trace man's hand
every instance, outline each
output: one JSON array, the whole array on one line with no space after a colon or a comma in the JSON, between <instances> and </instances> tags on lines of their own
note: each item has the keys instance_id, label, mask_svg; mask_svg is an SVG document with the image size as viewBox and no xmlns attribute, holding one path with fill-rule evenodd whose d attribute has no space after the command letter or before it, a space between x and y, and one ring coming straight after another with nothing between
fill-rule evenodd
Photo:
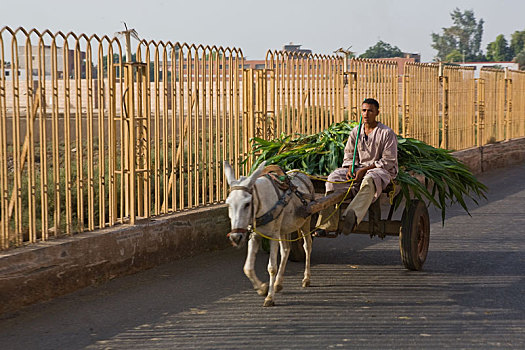
<instances>
[{"instance_id":1,"label":"man's hand","mask_svg":"<svg viewBox=\"0 0 525 350\"><path fill-rule=\"evenodd\" d=\"M348 180L353 179L355 179L356 182L360 182L366 174L368 170L375 168L375 165L373 165L363 168L360 169L356 171L355 176L352 174L351 169L350 167L347 172L346 177Z\"/></svg>"},{"instance_id":2,"label":"man's hand","mask_svg":"<svg viewBox=\"0 0 525 350\"><path fill-rule=\"evenodd\" d=\"M353 168L349 167L348 168L346 175L346 179L349 180L353 178L352 169Z\"/></svg>"},{"instance_id":3,"label":"man's hand","mask_svg":"<svg viewBox=\"0 0 525 350\"><path fill-rule=\"evenodd\" d=\"M366 174L369 169L369 167L365 167L367 168L362 168L357 171L355 175L355 180L356 182L360 182Z\"/></svg>"}]
</instances>

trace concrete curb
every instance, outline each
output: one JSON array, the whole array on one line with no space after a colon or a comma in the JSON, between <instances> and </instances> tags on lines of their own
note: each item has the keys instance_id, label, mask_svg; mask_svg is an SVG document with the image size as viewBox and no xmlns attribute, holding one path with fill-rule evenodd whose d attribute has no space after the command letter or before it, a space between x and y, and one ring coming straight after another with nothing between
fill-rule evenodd
<instances>
[{"instance_id":1,"label":"concrete curb","mask_svg":"<svg viewBox=\"0 0 525 350\"><path fill-rule=\"evenodd\" d=\"M225 236L230 227L226 204L175 214L142 222L134 226L124 225L34 244L0 253L0 314L7 311L12 311L29 304L50 299L88 286L93 285L121 276L147 269L161 264L197 254L206 251L226 248L229 244Z\"/></svg>"},{"instance_id":2,"label":"concrete curb","mask_svg":"<svg viewBox=\"0 0 525 350\"><path fill-rule=\"evenodd\" d=\"M225 237L230 227L226 205L222 204L175 214L142 222L134 226L124 225L36 244L0 253L0 314L37 302L47 300L92 285L98 284L116 277L130 274L172 261L210 250L223 249L229 245ZM525 138L520 138L455 152L454 156L467 165L474 174L525 162Z\"/></svg>"},{"instance_id":3,"label":"concrete curb","mask_svg":"<svg viewBox=\"0 0 525 350\"><path fill-rule=\"evenodd\" d=\"M473 173L477 175L489 170L505 167L525 162L525 138L518 138L487 145L481 147L477 147L455 152L453 154L456 158L468 166Z\"/></svg>"}]
</instances>

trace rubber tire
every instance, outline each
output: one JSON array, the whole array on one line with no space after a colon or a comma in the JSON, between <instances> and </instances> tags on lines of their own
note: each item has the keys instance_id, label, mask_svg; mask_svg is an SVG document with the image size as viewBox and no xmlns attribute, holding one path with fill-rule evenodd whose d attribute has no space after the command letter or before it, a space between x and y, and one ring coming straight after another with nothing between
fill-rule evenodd
<instances>
[{"instance_id":1,"label":"rubber tire","mask_svg":"<svg viewBox=\"0 0 525 350\"><path fill-rule=\"evenodd\" d=\"M426 259L428 252L430 233L430 224L428 210L424 202L419 200L411 200L410 204L403 213L402 220L402 225L399 238L400 246L401 259L404 265L407 269L417 271L421 270Z\"/></svg>"},{"instance_id":2,"label":"rubber tire","mask_svg":"<svg viewBox=\"0 0 525 350\"><path fill-rule=\"evenodd\" d=\"M290 249L289 260L295 262L304 262L306 257L306 254L304 250L303 245L304 240L302 238L293 242L290 242ZM292 240L296 239L299 237L300 231L295 231L290 234Z\"/></svg>"}]
</instances>

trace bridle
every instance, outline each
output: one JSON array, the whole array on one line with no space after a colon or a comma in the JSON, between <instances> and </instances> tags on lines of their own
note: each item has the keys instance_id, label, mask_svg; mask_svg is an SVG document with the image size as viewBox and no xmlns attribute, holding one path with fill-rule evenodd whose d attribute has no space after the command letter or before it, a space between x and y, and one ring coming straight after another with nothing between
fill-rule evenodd
<instances>
[{"instance_id":1,"label":"bridle","mask_svg":"<svg viewBox=\"0 0 525 350\"><path fill-rule=\"evenodd\" d=\"M289 179L288 180L285 187L283 188L276 184L277 181L275 177L270 174L265 174L264 176L270 181L274 188L278 199L272 207L265 213L259 217L255 217L254 208L255 207L253 201L255 196L257 196L257 191L255 182L251 189L250 187L239 185L235 185L230 188L230 192L238 190L246 192L252 195L252 211L250 221L252 224L248 229L238 228L233 229L230 233L247 233L253 231L258 226L263 226L273 221L280 216L285 207L286 207L294 194L299 198L304 206L309 205L300 191L299 193L297 186L293 185ZM278 192L282 189L282 193Z\"/></svg>"},{"instance_id":2,"label":"bridle","mask_svg":"<svg viewBox=\"0 0 525 350\"><path fill-rule=\"evenodd\" d=\"M253 191L254 189L256 192L255 185L254 183L253 188L253 189L246 186L239 185L235 185L230 187L229 192L230 193L234 191L243 191L248 193L252 195L251 206L251 217L249 221L249 222L253 221L254 213L253 196L254 198ZM238 233L245 234L251 232L251 228L249 225L249 228L235 228L230 231L227 235L228 239L229 238L231 233Z\"/></svg>"},{"instance_id":3,"label":"bridle","mask_svg":"<svg viewBox=\"0 0 525 350\"><path fill-rule=\"evenodd\" d=\"M240 185L236 185L231 187L230 187L229 191L230 193L236 190L241 190L246 192L250 194L252 194L252 189L249 188L245 186Z\"/></svg>"},{"instance_id":4,"label":"bridle","mask_svg":"<svg viewBox=\"0 0 525 350\"><path fill-rule=\"evenodd\" d=\"M254 182L252 189L246 186L238 185L231 186L229 190L230 193L237 190L243 191L252 195L251 206L251 215L249 221L253 223L246 228L236 228L230 231L226 236L230 239L230 234L235 233L242 234L244 238L247 233L251 234L256 233L261 236L271 239L257 230L257 226L263 226L273 221L279 217L284 209L288 204L294 194L298 197L304 207L307 207L308 203L307 199L314 201L313 188L309 189L310 193L309 198L305 198L305 194L299 191L298 187L292 183L290 178L286 175L286 179L277 178L274 174L268 173L261 175L269 179L275 190L278 199L271 209L259 217L255 217L254 208L255 208L254 199L256 196L258 200L257 189ZM300 177L295 177L298 179L309 188L308 184ZM282 194L279 190L283 191Z\"/></svg>"}]
</instances>

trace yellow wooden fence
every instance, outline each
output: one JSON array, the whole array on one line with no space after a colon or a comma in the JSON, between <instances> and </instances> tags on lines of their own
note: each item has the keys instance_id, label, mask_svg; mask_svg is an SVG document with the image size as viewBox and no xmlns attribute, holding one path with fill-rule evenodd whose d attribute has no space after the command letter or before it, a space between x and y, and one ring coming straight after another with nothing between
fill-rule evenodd
<instances>
[{"instance_id":1,"label":"yellow wooden fence","mask_svg":"<svg viewBox=\"0 0 525 350\"><path fill-rule=\"evenodd\" d=\"M439 65L435 64L409 63L404 65L403 85L402 114L403 112L402 125L403 135L421 140L435 147L440 147L440 113L439 109L441 100L440 95Z\"/></svg>"},{"instance_id":2,"label":"yellow wooden fence","mask_svg":"<svg viewBox=\"0 0 525 350\"><path fill-rule=\"evenodd\" d=\"M525 72L483 69L476 80L472 68L410 63L401 68L394 61L353 59L324 55L306 55L268 50L264 69L248 69L241 49L142 40L133 48L114 37L10 28L5 26L0 33L0 250L51 238L105 227L222 202L227 197L227 187L222 170L222 161L229 160L238 175L247 173L253 160L249 158L251 139L256 136L270 139L282 134L312 134L345 119L358 120L361 102L368 97L376 98L381 106L380 120L401 135L418 138L434 146L463 149L525 135Z\"/></svg>"}]
</instances>

